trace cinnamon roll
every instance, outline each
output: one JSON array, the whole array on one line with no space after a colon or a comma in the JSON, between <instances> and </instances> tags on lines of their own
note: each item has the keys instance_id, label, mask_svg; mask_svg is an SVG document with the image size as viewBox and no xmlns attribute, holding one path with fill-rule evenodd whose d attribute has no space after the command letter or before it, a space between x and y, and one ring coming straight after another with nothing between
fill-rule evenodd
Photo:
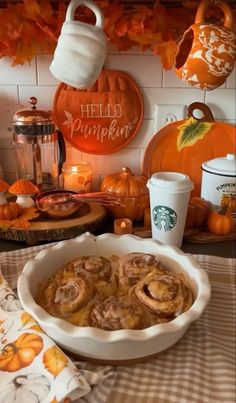
<instances>
[{"instance_id":1,"label":"cinnamon roll","mask_svg":"<svg viewBox=\"0 0 236 403\"><path fill-rule=\"evenodd\" d=\"M137 304L128 296L111 296L107 298L102 300L101 300L96 303L91 311L90 316L90 325L94 327L99 328L106 330L133 329L142 329L150 326L149 316L145 314L145 310L141 306Z\"/></svg>"},{"instance_id":2,"label":"cinnamon roll","mask_svg":"<svg viewBox=\"0 0 236 403\"><path fill-rule=\"evenodd\" d=\"M102 256L97 256L94 255L90 256L85 256L77 257L68 264L64 270L65 275L74 275L84 277L89 281L93 283L94 285L103 296L107 296L112 294L116 292L117 284L116 277L113 272L111 262L106 258Z\"/></svg>"},{"instance_id":3,"label":"cinnamon roll","mask_svg":"<svg viewBox=\"0 0 236 403\"><path fill-rule=\"evenodd\" d=\"M159 317L167 318L171 319L179 315L190 308L193 302L193 297L191 289L185 281L183 276L178 276L173 273L167 272L164 274L160 274L153 272L150 273L136 284L130 291L130 296L150 310L153 313Z\"/></svg>"},{"instance_id":4,"label":"cinnamon roll","mask_svg":"<svg viewBox=\"0 0 236 403\"><path fill-rule=\"evenodd\" d=\"M51 279L51 281L47 281L45 289L40 291L37 298L37 302L47 311L54 316L58 316L63 318L67 318L74 312L79 310L87 304L94 296L96 292L92 284L88 282L85 278L79 277L73 278L73 277L63 281L61 284L59 284Z\"/></svg>"},{"instance_id":5,"label":"cinnamon roll","mask_svg":"<svg viewBox=\"0 0 236 403\"><path fill-rule=\"evenodd\" d=\"M121 288L126 293L128 289L149 273L153 271L159 274L163 274L165 271L157 257L151 254L143 253L130 253L120 258L120 262L118 268L118 272L119 284Z\"/></svg>"}]
</instances>

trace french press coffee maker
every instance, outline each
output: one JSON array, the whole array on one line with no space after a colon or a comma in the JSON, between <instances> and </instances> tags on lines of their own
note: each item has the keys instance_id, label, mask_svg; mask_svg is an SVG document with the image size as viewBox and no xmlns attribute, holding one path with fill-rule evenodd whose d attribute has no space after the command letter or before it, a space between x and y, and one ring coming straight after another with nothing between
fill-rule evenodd
<instances>
[{"instance_id":1,"label":"french press coffee maker","mask_svg":"<svg viewBox=\"0 0 236 403\"><path fill-rule=\"evenodd\" d=\"M17 169L17 179L26 179L30 180L41 190L49 190L59 188L59 176L61 173L62 166L66 156L64 139L61 133L55 130L54 123L50 112L36 109L37 98L32 97L28 100L31 105L31 109L23 109L16 112L13 118L13 143L16 155Z\"/></svg>"}]
</instances>

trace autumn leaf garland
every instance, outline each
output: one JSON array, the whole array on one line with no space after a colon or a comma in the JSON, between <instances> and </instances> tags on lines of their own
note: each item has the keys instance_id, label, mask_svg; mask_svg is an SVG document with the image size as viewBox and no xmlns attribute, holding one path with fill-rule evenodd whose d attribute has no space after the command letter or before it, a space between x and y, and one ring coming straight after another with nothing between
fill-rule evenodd
<instances>
[{"instance_id":1,"label":"autumn leaf garland","mask_svg":"<svg viewBox=\"0 0 236 403\"><path fill-rule=\"evenodd\" d=\"M193 23L194 17L194 13L191 8L185 7L168 9L161 5L157 0L153 7L142 5L125 9L124 5L117 1L100 0L96 2L103 12L105 21L104 31L105 31L108 41L116 46L118 50L127 50L134 46L141 48L143 51L149 49L155 54L160 56L164 69L172 68L176 46L176 42L184 31ZM12 60L12 65L23 64L31 61L37 53L46 53L53 54L65 18L67 3L63 2L59 2L56 10L52 7L49 0L23 0L22 3L12 4L8 4L6 8L0 10L0 58L8 55ZM94 15L88 8L80 7L77 11L77 19L90 23L94 23Z\"/></svg>"}]
</instances>

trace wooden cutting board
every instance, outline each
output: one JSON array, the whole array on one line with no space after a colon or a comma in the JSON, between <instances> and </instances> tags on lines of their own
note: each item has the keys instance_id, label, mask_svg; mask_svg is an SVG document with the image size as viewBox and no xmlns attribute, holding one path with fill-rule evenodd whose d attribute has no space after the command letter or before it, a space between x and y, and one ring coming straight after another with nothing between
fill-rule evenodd
<instances>
[{"instance_id":1,"label":"wooden cutting board","mask_svg":"<svg viewBox=\"0 0 236 403\"><path fill-rule=\"evenodd\" d=\"M102 206L96 203L84 203L80 208L73 216L63 219L58 219L40 218L31 222L29 229L15 229L11 228L6 231L0 230L0 238L15 241L25 242L29 245L35 245L43 241L57 241L65 239L73 238L87 231L89 231L93 233L102 228L106 221L107 217L107 210Z\"/></svg>"},{"instance_id":2,"label":"wooden cutting board","mask_svg":"<svg viewBox=\"0 0 236 403\"><path fill-rule=\"evenodd\" d=\"M236 230L233 232L227 235L221 236L223 235L215 235L207 231L206 229L202 228L201 229L197 228L195 229L186 230L184 234L184 240L193 243L207 243L220 242L227 241L236 240ZM152 237L151 230L149 230L143 227L139 227L134 229L134 235L140 236L142 238L148 238Z\"/></svg>"}]
</instances>

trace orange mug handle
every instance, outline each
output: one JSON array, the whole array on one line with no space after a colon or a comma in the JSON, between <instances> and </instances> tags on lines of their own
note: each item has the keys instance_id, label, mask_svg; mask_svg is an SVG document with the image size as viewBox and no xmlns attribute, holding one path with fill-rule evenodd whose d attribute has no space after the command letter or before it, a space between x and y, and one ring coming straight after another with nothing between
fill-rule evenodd
<instances>
[{"instance_id":1,"label":"orange mug handle","mask_svg":"<svg viewBox=\"0 0 236 403\"><path fill-rule=\"evenodd\" d=\"M207 9L211 6L216 6L220 8L224 14L225 19L223 27L230 29L231 31L233 27L233 18L231 9L229 5L223 1L221 0L202 0L202 1L199 6L196 14L195 23L199 24L200 23L204 23L204 15Z\"/></svg>"}]
</instances>

